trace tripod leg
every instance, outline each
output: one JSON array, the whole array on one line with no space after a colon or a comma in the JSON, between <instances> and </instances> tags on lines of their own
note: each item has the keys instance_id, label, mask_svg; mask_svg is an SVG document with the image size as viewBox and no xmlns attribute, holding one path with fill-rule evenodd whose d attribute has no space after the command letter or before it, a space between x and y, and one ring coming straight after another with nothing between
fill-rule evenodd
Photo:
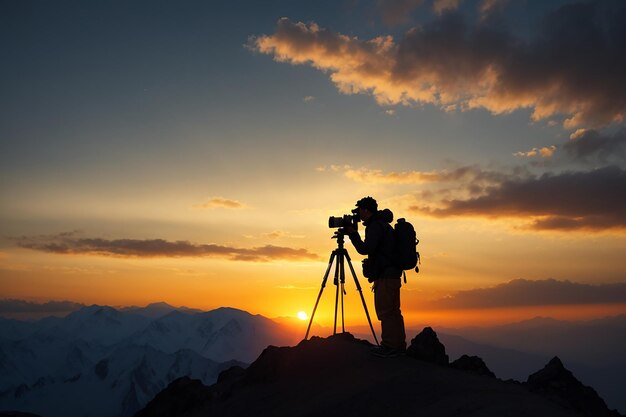
<instances>
[{"instance_id":1,"label":"tripod leg","mask_svg":"<svg viewBox=\"0 0 626 417\"><path fill-rule=\"evenodd\" d=\"M335 267L334 278L334 284L336 287L335 308L334 311L334 322L333 335L337 334L336 333L337 323L338 303L339 289L340 284L339 281L339 267L342 254L340 253L337 254L337 259Z\"/></svg>"},{"instance_id":2,"label":"tripod leg","mask_svg":"<svg viewBox=\"0 0 626 417\"><path fill-rule=\"evenodd\" d=\"M372 334L377 345L379 345L379 343L372 324L366 303L364 297L362 293L362 289L356 275L349 256L346 251L345 256L353 277L363 305L366 315Z\"/></svg>"},{"instance_id":3,"label":"tripod leg","mask_svg":"<svg viewBox=\"0 0 626 417\"><path fill-rule=\"evenodd\" d=\"M336 253L333 251L330 257L327 269L325 273L322 281L320 290L317 297L313 311L311 315L310 319L305 336L304 340L307 340L315 313L320 299L326 284L332 264L335 257Z\"/></svg>"},{"instance_id":4,"label":"tripod leg","mask_svg":"<svg viewBox=\"0 0 626 417\"><path fill-rule=\"evenodd\" d=\"M340 261L339 265L340 271L341 294L341 310L342 328L342 332L345 333L344 307L344 303L345 287L344 288L345 280L344 258L344 254L338 254L338 258Z\"/></svg>"}]
</instances>

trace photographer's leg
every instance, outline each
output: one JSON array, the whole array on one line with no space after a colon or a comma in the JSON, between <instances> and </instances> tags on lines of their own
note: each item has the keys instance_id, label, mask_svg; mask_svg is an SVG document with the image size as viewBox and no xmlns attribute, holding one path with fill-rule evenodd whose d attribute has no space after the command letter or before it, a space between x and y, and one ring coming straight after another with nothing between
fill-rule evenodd
<instances>
[{"instance_id":1,"label":"photographer's leg","mask_svg":"<svg viewBox=\"0 0 626 417\"><path fill-rule=\"evenodd\" d=\"M382 336L381 345L402 351L406 349L406 338L403 318L400 308L400 288L401 284L400 279L380 279L376 281L375 292L375 304L377 316L381 322Z\"/></svg>"}]
</instances>

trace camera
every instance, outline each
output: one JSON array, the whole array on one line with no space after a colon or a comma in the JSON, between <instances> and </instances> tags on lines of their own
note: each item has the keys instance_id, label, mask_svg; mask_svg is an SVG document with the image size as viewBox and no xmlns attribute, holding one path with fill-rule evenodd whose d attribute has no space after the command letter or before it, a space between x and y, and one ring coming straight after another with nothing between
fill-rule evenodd
<instances>
[{"instance_id":1,"label":"camera","mask_svg":"<svg viewBox=\"0 0 626 417\"><path fill-rule=\"evenodd\" d=\"M352 214L348 215L344 215L340 217L332 217L334 216L329 217L329 228L342 228L346 227L351 226L355 229L357 229L359 220L358 208L356 208L351 211Z\"/></svg>"}]
</instances>

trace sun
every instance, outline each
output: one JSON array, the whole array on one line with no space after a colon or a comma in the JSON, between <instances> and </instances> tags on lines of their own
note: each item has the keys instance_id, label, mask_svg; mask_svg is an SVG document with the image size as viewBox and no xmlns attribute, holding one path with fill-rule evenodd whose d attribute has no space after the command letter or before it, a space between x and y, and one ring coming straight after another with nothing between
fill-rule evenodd
<instances>
[{"instance_id":1,"label":"sun","mask_svg":"<svg viewBox=\"0 0 626 417\"><path fill-rule=\"evenodd\" d=\"M307 320L308 316L304 311L301 311L297 313L297 317L301 320Z\"/></svg>"}]
</instances>

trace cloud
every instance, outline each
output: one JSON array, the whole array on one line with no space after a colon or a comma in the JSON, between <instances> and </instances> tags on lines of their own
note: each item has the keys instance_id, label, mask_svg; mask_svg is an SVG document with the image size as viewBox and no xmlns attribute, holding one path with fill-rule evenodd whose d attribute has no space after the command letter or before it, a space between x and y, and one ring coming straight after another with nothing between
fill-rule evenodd
<instances>
[{"instance_id":1,"label":"cloud","mask_svg":"<svg viewBox=\"0 0 626 417\"><path fill-rule=\"evenodd\" d=\"M483 0L479 5L479 10L484 18L485 17L502 8L508 0Z\"/></svg>"},{"instance_id":2,"label":"cloud","mask_svg":"<svg viewBox=\"0 0 626 417\"><path fill-rule=\"evenodd\" d=\"M304 102L310 102L316 99L314 98L316 97L309 95L307 97L306 95L303 99Z\"/></svg>"},{"instance_id":3,"label":"cloud","mask_svg":"<svg viewBox=\"0 0 626 417\"><path fill-rule=\"evenodd\" d=\"M273 231L268 233L264 233L263 232L262 237L271 239L288 238L296 238L301 239L307 237L304 235L295 235L289 232L279 230L275 230Z\"/></svg>"},{"instance_id":4,"label":"cloud","mask_svg":"<svg viewBox=\"0 0 626 417\"><path fill-rule=\"evenodd\" d=\"M473 198L440 201L441 207L437 208L412 206L411 210L437 217L464 216L475 216L491 218L514 217L532 220L531 228L537 230L591 230L626 229L626 170L612 166L586 172L567 172L556 174L547 173L539 177L519 178L510 177L498 185L486 188L484 194Z\"/></svg>"},{"instance_id":5,"label":"cloud","mask_svg":"<svg viewBox=\"0 0 626 417\"><path fill-rule=\"evenodd\" d=\"M570 135L570 140L563 145L563 149L569 156L575 160L583 161L592 160L606 161L612 158L617 158L623 161L626 159L626 129L622 129L612 135L602 134L595 130L579 129Z\"/></svg>"},{"instance_id":6,"label":"cloud","mask_svg":"<svg viewBox=\"0 0 626 417\"><path fill-rule=\"evenodd\" d=\"M321 166L314 168L319 172L337 172L349 170L352 168L350 165L332 165L328 166Z\"/></svg>"},{"instance_id":7,"label":"cloud","mask_svg":"<svg viewBox=\"0 0 626 417\"><path fill-rule=\"evenodd\" d=\"M522 279L516 279L504 284L498 285L494 287L460 291L448 297L428 303L428 307L446 309L485 308L525 306L554 305L575 305L613 303L626 303L626 283L592 285L551 279L534 281Z\"/></svg>"},{"instance_id":8,"label":"cloud","mask_svg":"<svg viewBox=\"0 0 626 417\"><path fill-rule=\"evenodd\" d=\"M207 201L203 203L194 205L194 208L209 209L217 208L236 209L246 208L246 205L236 200L228 199L220 197L212 197Z\"/></svg>"},{"instance_id":9,"label":"cloud","mask_svg":"<svg viewBox=\"0 0 626 417\"><path fill-rule=\"evenodd\" d=\"M520 157L532 157L539 156L543 158L549 158L553 156L557 149L555 145L552 145L548 147L538 148L533 148L529 151L525 152L517 152L512 155Z\"/></svg>"},{"instance_id":10,"label":"cloud","mask_svg":"<svg viewBox=\"0 0 626 417\"><path fill-rule=\"evenodd\" d=\"M140 240L136 239L120 239L110 240L99 238L81 238L72 234L58 234L60 235L45 236L23 237L15 239L20 247L49 253L75 255L90 255L116 257L150 258L159 257L220 257L228 259L242 261L265 262L277 260L317 260L322 258L304 248L293 248L270 245L252 248L241 248L212 244L197 244L186 241L168 241L161 239Z\"/></svg>"},{"instance_id":11,"label":"cloud","mask_svg":"<svg viewBox=\"0 0 626 417\"><path fill-rule=\"evenodd\" d=\"M565 128L596 127L623 121L626 111L626 2L591 2L565 5L546 16L535 36L528 40L515 36L501 24L494 24L491 19L479 19L470 23L458 12L446 12L427 25L413 28L396 42L391 36L380 36L367 40L332 32L313 23L293 22L286 18L279 19L275 33L251 38L248 46L256 51L273 56L276 61L300 65L308 65L330 74L330 78L342 94L368 93L381 105L410 105L433 104L445 109L458 108L463 110L481 108L496 114L508 113L520 109L531 109L533 121L563 116Z\"/></svg>"},{"instance_id":12,"label":"cloud","mask_svg":"<svg viewBox=\"0 0 626 417\"><path fill-rule=\"evenodd\" d=\"M423 0L377 0L377 8L380 14L383 22L387 25L398 25L408 23L410 19L410 15L412 11L422 4Z\"/></svg>"},{"instance_id":13,"label":"cloud","mask_svg":"<svg viewBox=\"0 0 626 417\"><path fill-rule=\"evenodd\" d=\"M452 10L456 10L459 6L459 1L461 0L435 0L433 3L433 9L435 13L440 14L444 13L445 11Z\"/></svg>"},{"instance_id":14,"label":"cloud","mask_svg":"<svg viewBox=\"0 0 626 417\"><path fill-rule=\"evenodd\" d=\"M284 238L298 239L302 239L306 238L306 235L297 235L287 231L275 230L270 232L264 233L259 234L261 235L244 235L244 237L251 239L272 239L272 240Z\"/></svg>"},{"instance_id":15,"label":"cloud","mask_svg":"<svg viewBox=\"0 0 626 417\"><path fill-rule=\"evenodd\" d=\"M51 301L44 303L37 303L14 299L0 299L0 314L31 313L63 313L75 311L86 306L83 304L67 301Z\"/></svg>"},{"instance_id":16,"label":"cloud","mask_svg":"<svg viewBox=\"0 0 626 417\"><path fill-rule=\"evenodd\" d=\"M415 184L436 183L460 181L473 182L474 184L483 183L496 183L506 178L505 174L500 172L483 170L477 166L466 166L450 169L427 171L413 171L387 172L378 169L360 168L353 168L348 166L343 168L343 172L346 177L352 180L368 184Z\"/></svg>"}]
</instances>

